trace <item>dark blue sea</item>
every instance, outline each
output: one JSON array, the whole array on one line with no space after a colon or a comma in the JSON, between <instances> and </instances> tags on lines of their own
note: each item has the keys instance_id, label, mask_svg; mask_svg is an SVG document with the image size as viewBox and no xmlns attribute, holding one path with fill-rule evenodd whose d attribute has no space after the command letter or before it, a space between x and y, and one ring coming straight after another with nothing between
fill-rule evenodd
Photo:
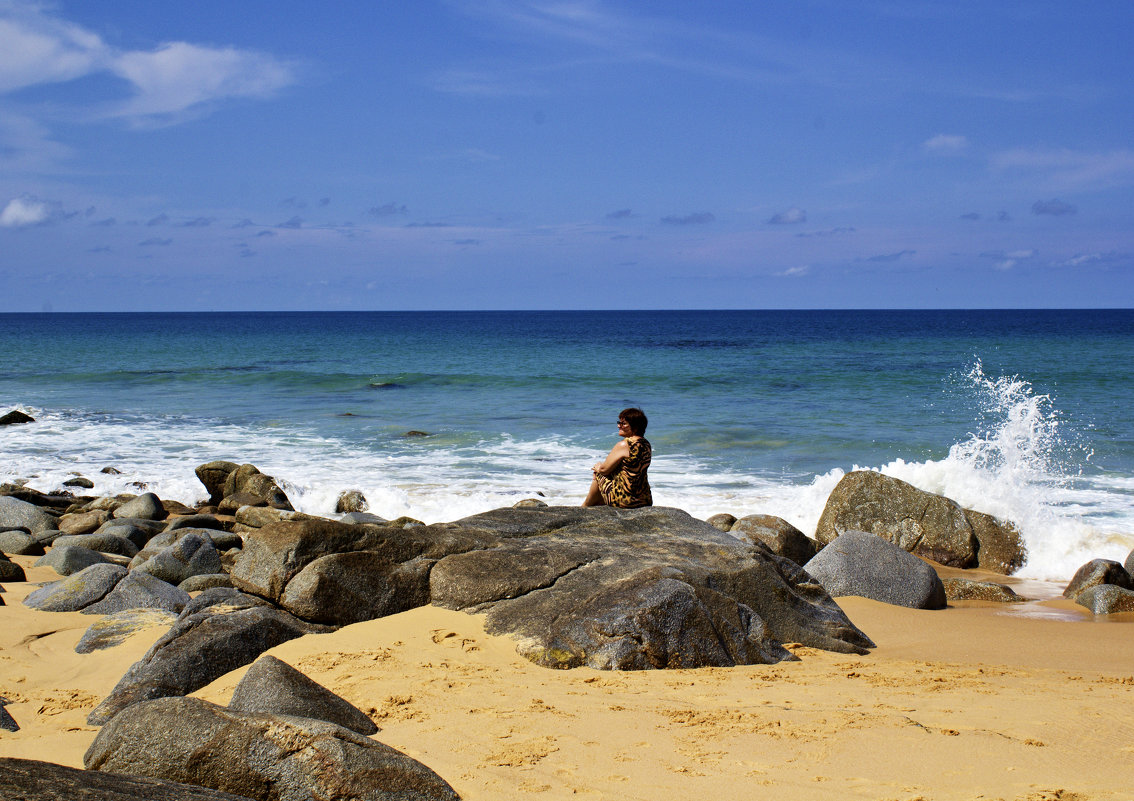
<instances>
[{"instance_id":1,"label":"dark blue sea","mask_svg":"<svg viewBox=\"0 0 1134 801\"><path fill-rule=\"evenodd\" d=\"M49 491L76 472L96 481L96 492L138 491L138 485L190 504L205 496L192 468L215 458L252 463L277 478L299 510L329 515L341 490L361 489L374 513L440 522L537 496L553 504L579 503L589 481L589 467L615 443L618 411L633 404L646 410L655 457L651 475L656 504L681 507L702 518L716 512L776 514L812 533L827 495L845 472L859 467L879 470L1021 525L1031 553L1027 574L1064 578L1089 557L1125 558L1134 538L1134 310L972 311L734 311L0 314L0 414L18 407L38 422L0 429L0 480L27 479L32 487ZM110 465L122 475L99 473Z\"/></svg>"}]
</instances>

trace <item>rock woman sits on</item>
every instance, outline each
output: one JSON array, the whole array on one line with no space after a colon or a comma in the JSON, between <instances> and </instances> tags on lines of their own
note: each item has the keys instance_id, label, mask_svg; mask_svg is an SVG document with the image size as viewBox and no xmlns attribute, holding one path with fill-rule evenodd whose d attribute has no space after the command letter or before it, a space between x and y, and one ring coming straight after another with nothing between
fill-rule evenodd
<instances>
[{"instance_id":1,"label":"rock woman sits on","mask_svg":"<svg viewBox=\"0 0 1134 801\"><path fill-rule=\"evenodd\" d=\"M582 506L606 505L622 508L638 508L652 505L652 497L647 475L652 456L652 446L643 436L648 423L646 415L639 408L627 408L620 413L618 421L618 433L622 438L612 449L604 461L592 466L593 479Z\"/></svg>"}]
</instances>

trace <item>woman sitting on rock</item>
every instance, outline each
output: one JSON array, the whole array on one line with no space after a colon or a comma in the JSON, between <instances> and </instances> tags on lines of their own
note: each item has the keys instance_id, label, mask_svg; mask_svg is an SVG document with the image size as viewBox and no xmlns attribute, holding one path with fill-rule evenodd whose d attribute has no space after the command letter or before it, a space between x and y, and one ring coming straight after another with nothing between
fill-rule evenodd
<instances>
[{"instance_id":1,"label":"woman sitting on rock","mask_svg":"<svg viewBox=\"0 0 1134 801\"><path fill-rule=\"evenodd\" d=\"M620 413L618 421L618 434L624 438L614 446L604 461L592 466L593 479L582 506L607 505L622 508L632 508L652 506L652 497L647 472L652 456L651 444L643 437L648 423L646 415L639 408L627 408Z\"/></svg>"}]
</instances>

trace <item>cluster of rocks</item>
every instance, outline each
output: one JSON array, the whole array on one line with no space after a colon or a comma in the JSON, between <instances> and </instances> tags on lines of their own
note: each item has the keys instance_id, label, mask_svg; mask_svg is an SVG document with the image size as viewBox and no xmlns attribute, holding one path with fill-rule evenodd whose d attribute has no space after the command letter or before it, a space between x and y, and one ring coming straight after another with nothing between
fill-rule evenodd
<instances>
[{"instance_id":1,"label":"cluster of rocks","mask_svg":"<svg viewBox=\"0 0 1134 801\"><path fill-rule=\"evenodd\" d=\"M656 669L767 663L796 659L785 642L846 653L865 653L874 643L845 616L831 596L858 595L916 608L941 609L951 597L1019 600L1005 585L961 579L943 582L928 561L1012 573L1027 557L1015 528L878 473L849 473L831 495L814 540L778 517L718 515L702 522L679 510L551 507L534 500L448 523L428 525L404 517L391 522L365 512L365 499L345 492L340 520L296 513L278 484L251 465L212 461L196 469L209 500L194 509L152 495L87 498L0 486L0 544L41 558L65 577L29 593L24 603L36 609L100 615L75 649L83 652L113 646L139 628L159 622L169 627L87 718L103 728L87 756L87 767L203 786L249 798L286 798L293 784L306 791L331 762L378 794L349 797L444 798L453 791L426 768L369 738L365 724L287 706L232 704L225 709L185 696L240 666L266 664L281 673L263 653L281 642L429 604L483 614L488 632L514 636L518 651L537 664L555 668ZM1129 590L1129 574L1126 586L1110 566L1079 580L1078 598ZM20 574L20 566L0 560L0 576Z\"/></svg>"}]
</instances>

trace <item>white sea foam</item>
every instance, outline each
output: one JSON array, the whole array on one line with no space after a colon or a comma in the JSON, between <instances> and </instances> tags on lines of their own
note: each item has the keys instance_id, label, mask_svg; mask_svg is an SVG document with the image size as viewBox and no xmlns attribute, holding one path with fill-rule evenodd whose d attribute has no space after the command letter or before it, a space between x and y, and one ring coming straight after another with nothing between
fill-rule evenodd
<instances>
[{"instance_id":1,"label":"white sea foam","mask_svg":"<svg viewBox=\"0 0 1134 801\"><path fill-rule=\"evenodd\" d=\"M35 489L55 490L76 472L94 480L97 495L140 491L139 482L161 496L192 504L204 500L205 491L193 472L196 465L216 459L249 462L276 478L299 511L332 515L340 491L361 490L374 513L390 518L406 515L428 522L449 521L537 496L550 504L579 504L590 480L589 467L605 453L566 439L517 440L504 433L475 443L413 438L379 445L322 437L292 426L246 427L223 422L169 417L152 419L93 414L70 416L24 407L36 424L7 427L3 434L6 460L0 465L0 482L24 477ZM979 362L961 379L967 393L976 395L981 409L972 434L939 460L908 462L900 459L869 467L957 500L961 505L1013 521L1020 527L1030 553L1024 576L1065 580L1083 562L1100 557L1122 560L1134 545L1134 477L1080 473L1091 454L1064 436L1059 415L1048 396L1035 393L1026 380L986 377ZM722 468L686 454L658 453L650 472L656 504L682 508L700 519L719 512L777 514L812 535L827 498L849 466L836 466L808 481L796 476L754 475ZM119 476L100 473L106 465L123 471Z\"/></svg>"}]
</instances>

